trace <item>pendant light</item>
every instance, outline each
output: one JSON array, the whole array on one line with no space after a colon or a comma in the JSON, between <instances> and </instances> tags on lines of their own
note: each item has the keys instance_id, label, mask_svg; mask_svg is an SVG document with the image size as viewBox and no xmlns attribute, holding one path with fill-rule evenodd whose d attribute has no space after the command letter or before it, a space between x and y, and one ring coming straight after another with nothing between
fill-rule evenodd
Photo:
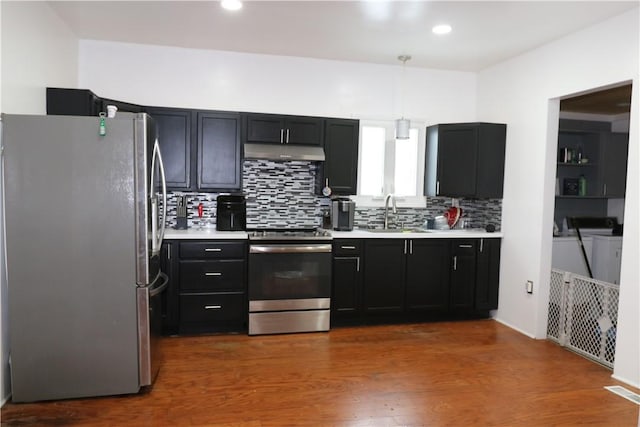
<instances>
[{"instance_id":1,"label":"pendant light","mask_svg":"<svg viewBox=\"0 0 640 427\"><path fill-rule=\"evenodd\" d=\"M403 65L402 78L401 85L401 100L402 114L401 118L396 120L396 139L409 139L410 135L410 120L404 118L403 96L405 67L406 61L411 59L411 55L398 55L398 60L402 61Z\"/></svg>"}]
</instances>

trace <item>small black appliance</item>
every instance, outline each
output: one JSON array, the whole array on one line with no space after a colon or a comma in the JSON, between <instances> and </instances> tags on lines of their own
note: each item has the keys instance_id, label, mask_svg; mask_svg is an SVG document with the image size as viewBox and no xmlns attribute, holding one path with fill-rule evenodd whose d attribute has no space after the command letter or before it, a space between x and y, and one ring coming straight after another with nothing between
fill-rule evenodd
<instances>
[{"instance_id":1,"label":"small black appliance","mask_svg":"<svg viewBox=\"0 0 640 427\"><path fill-rule=\"evenodd\" d=\"M217 208L216 229L220 231L241 231L246 230L246 199L244 195L232 194L227 195L219 195L217 198Z\"/></svg>"}]
</instances>

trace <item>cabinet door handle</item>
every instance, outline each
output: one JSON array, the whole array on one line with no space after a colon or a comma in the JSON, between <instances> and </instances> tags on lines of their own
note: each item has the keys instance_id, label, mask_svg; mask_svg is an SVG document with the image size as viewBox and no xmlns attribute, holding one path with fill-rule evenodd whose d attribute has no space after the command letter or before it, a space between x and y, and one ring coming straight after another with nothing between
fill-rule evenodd
<instances>
[{"instance_id":1,"label":"cabinet door handle","mask_svg":"<svg viewBox=\"0 0 640 427\"><path fill-rule=\"evenodd\" d=\"M205 276L222 276L222 272L205 272Z\"/></svg>"},{"instance_id":2,"label":"cabinet door handle","mask_svg":"<svg viewBox=\"0 0 640 427\"><path fill-rule=\"evenodd\" d=\"M167 259L171 260L171 245L169 245L171 244L167 245Z\"/></svg>"},{"instance_id":3,"label":"cabinet door handle","mask_svg":"<svg viewBox=\"0 0 640 427\"><path fill-rule=\"evenodd\" d=\"M356 271L359 272L360 272L360 257L357 257L356 260Z\"/></svg>"},{"instance_id":4,"label":"cabinet door handle","mask_svg":"<svg viewBox=\"0 0 640 427\"><path fill-rule=\"evenodd\" d=\"M406 256L407 252L407 240L404 240L404 253Z\"/></svg>"},{"instance_id":5,"label":"cabinet door handle","mask_svg":"<svg viewBox=\"0 0 640 427\"><path fill-rule=\"evenodd\" d=\"M222 309L222 306L220 305L208 305L204 306L204 309L208 310L213 309Z\"/></svg>"},{"instance_id":6,"label":"cabinet door handle","mask_svg":"<svg viewBox=\"0 0 640 427\"><path fill-rule=\"evenodd\" d=\"M473 246L469 244L461 244L460 243L459 248L472 248Z\"/></svg>"},{"instance_id":7,"label":"cabinet door handle","mask_svg":"<svg viewBox=\"0 0 640 427\"><path fill-rule=\"evenodd\" d=\"M290 131L288 128L286 131L286 143L289 143L289 137Z\"/></svg>"},{"instance_id":8,"label":"cabinet door handle","mask_svg":"<svg viewBox=\"0 0 640 427\"><path fill-rule=\"evenodd\" d=\"M603 186L603 195L606 196L607 194L607 186L606 182Z\"/></svg>"},{"instance_id":9,"label":"cabinet door handle","mask_svg":"<svg viewBox=\"0 0 640 427\"><path fill-rule=\"evenodd\" d=\"M281 144L284 143L284 129L281 129L280 132L280 142Z\"/></svg>"},{"instance_id":10,"label":"cabinet door handle","mask_svg":"<svg viewBox=\"0 0 640 427\"><path fill-rule=\"evenodd\" d=\"M413 247L412 240L409 240L409 249L411 256L413 253Z\"/></svg>"},{"instance_id":11,"label":"cabinet door handle","mask_svg":"<svg viewBox=\"0 0 640 427\"><path fill-rule=\"evenodd\" d=\"M482 254L483 250L483 240L485 239L480 239L480 247L479 252L481 252Z\"/></svg>"},{"instance_id":12,"label":"cabinet door handle","mask_svg":"<svg viewBox=\"0 0 640 427\"><path fill-rule=\"evenodd\" d=\"M341 249L351 250L355 250L357 248L354 246L341 246Z\"/></svg>"},{"instance_id":13,"label":"cabinet door handle","mask_svg":"<svg viewBox=\"0 0 640 427\"><path fill-rule=\"evenodd\" d=\"M454 256L453 259L453 270L456 271L457 269L457 256Z\"/></svg>"},{"instance_id":14,"label":"cabinet door handle","mask_svg":"<svg viewBox=\"0 0 640 427\"><path fill-rule=\"evenodd\" d=\"M436 195L439 195L440 191L440 184L438 180L436 183Z\"/></svg>"},{"instance_id":15,"label":"cabinet door handle","mask_svg":"<svg viewBox=\"0 0 640 427\"><path fill-rule=\"evenodd\" d=\"M220 252L223 250L220 248L205 248L205 252Z\"/></svg>"}]
</instances>

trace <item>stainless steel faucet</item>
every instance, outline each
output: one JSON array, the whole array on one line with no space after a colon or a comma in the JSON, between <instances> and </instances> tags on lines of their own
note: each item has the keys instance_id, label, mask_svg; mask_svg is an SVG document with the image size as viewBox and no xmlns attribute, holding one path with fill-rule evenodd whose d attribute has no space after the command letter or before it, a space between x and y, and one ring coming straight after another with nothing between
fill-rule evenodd
<instances>
[{"instance_id":1,"label":"stainless steel faucet","mask_svg":"<svg viewBox=\"0 0 640 427\"><path fill-rule=\"evenodd\" d=\"M388 209L389 201L391 198L392 202L392 210L395 215L397 212L396 199L394 195L390 193L386 196L385 200L385 204L384 225L384 229L388 229Z\"/></svg>"}]
</instances>

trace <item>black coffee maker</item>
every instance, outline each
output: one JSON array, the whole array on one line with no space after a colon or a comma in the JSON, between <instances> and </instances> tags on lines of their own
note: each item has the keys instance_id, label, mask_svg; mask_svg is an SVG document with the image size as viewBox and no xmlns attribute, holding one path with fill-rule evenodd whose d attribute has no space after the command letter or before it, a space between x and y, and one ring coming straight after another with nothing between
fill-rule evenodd
<instances>
[{"instance_id":1,"label":"black coffee maker","mask_svg":"<svg viewBox=\"0 0 640 427\"><path fill-rule=\"evenodd\" d=\"M220 231L241 231L246 230L246 200L244 195L232 194L227 195L219 195L217 198L217 208L216 229Z\"/></svg>"}]
</instances>

